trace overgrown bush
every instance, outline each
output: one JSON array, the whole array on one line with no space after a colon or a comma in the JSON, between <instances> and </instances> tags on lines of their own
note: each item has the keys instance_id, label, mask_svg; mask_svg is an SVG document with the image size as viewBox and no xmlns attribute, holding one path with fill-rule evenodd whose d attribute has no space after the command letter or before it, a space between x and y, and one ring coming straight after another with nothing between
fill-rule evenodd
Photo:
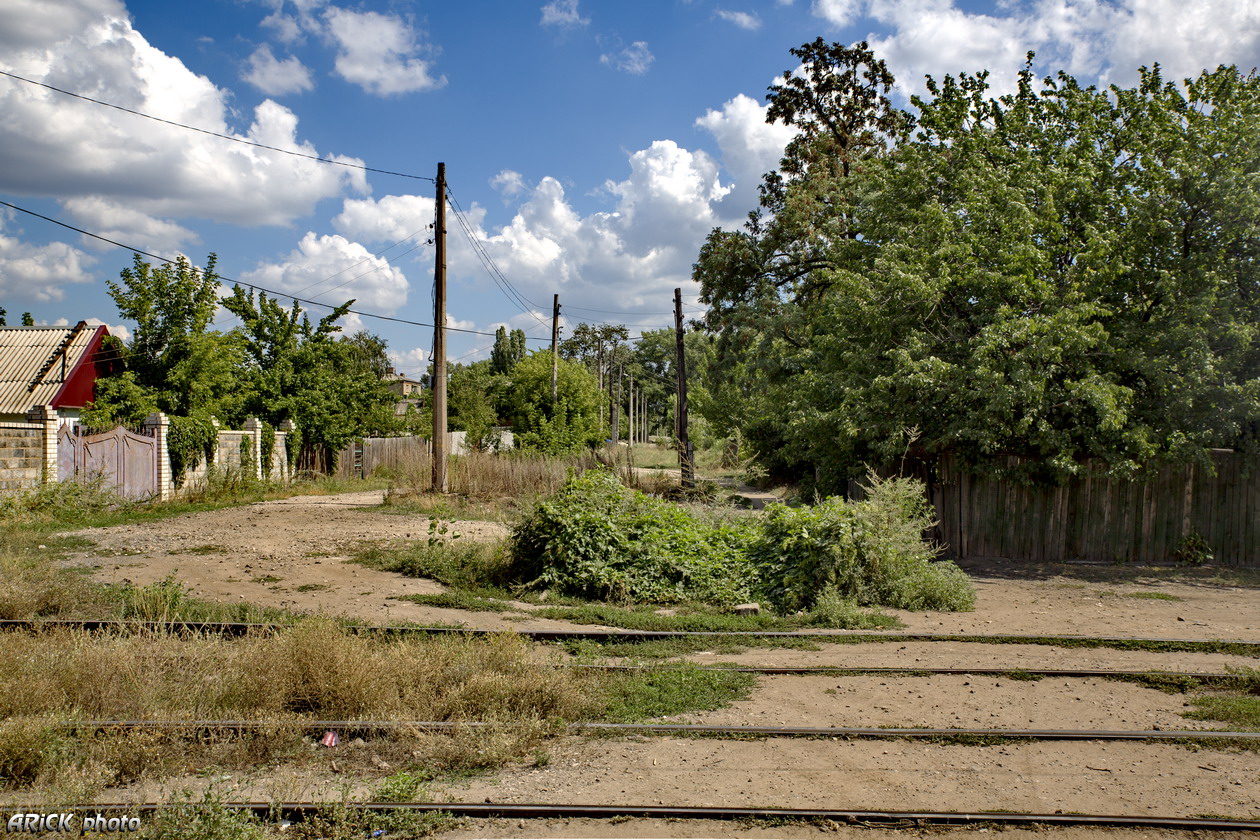
<instances>
[{"instance_id":1,"label":"overgrown bush","mask_svg":"<svg viewBox=\"0 0 1260 840\"><path fill-rule=\"evenodd\" d=\"M744 549L750 534L738 524L706 524L686 509L624 488L611 472L589 469L583 476L571 478L559 492L538 504L510 538L514 576L535 588L553 588L566 594L602 599L664 603L692 600L729 605L750 599L756 580L753 568Z\"/></svg>"},{"instance_id":2,"label":"overgrown bush","mask_svg":"<svg viewBox=\"0 0 1260 840\"><path fill-rule=\"evenodd\" d=\"M750 552L766 583L765 594L777 608L788 611L812 609L821 593L863 604L914 610L968 610L974 607L974 591L966 574L951 562L933 562L940 549L923 540L923 533L935 523L921 483L905 478L880 479L870 476L866 499L854 502L832 497L808 507L772 506L765 511L762 526Z\"/></svg>"},{"instance_id":3,"label":"overgrown bush","mask_svg":"<svg viewBox=\"0 0 1260 840\"><path fill-rule=\"evenodd\" d=\"M764 599L781 613L814 612L820 624L845 623L859 605L879 605L912 610L968 610L974 606L974 592L966 575L953 563L933 562L939 549L923 540L923 532L934 523L921 484L910 479L871 479L867 499L855 503L832 497L810 507L771 506L759 519L708 522L688 509L623 488L608 471L589 471L537 506L511 537L512 575L533 588L554 588L562 594L626 602L668 603L688 600L719 604Z\"/></svg>"}]
</instances>

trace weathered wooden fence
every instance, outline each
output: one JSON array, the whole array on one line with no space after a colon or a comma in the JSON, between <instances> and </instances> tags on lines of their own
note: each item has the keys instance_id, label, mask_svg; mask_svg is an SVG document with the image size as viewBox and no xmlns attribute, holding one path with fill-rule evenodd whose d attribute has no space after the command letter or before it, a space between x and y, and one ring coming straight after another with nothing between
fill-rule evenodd
<instances>
[{"instance_id":1,"label":"weathered wooden fence","mask_svg":"<svg viewBox=\"0 0 1260 840\"><path fill-rule=\"evenodd\" d=\"M371 437L349 444L337 454L337 475L342 478L367 477L380 468L395 470L414 469L422 455L431 452L430 439L413 436L396 437ZM469 451L465 443L466 433L462 431L447 432L447 453L456 455L465 454ZM499 430L500 448L511 449L514 443L512 432L508 430Z\"/></svg>"},{"instance_id":2,"label":"weathered wooden fence","mask_svg":"<svg viewBox=\"0 0 1260 840\"><path fill-rule=\"evenodd\" d=\"M1069 561L1156 563L1171 562L1192 537L1201 538L1213 556L1213 561L1222 565L1260 567L1260 470L1250 470L1240 454L1227 449L1210 452L1214 470L1192 465L1167 466L1152 470L1141 480L1122 480L1096 475L1071 480L1061 486L1032 486L958 470L948 456L940 462L930 493L939 523L936 537L958 558L992 557L1038 562Z\"/></svg>"}]
</instances>

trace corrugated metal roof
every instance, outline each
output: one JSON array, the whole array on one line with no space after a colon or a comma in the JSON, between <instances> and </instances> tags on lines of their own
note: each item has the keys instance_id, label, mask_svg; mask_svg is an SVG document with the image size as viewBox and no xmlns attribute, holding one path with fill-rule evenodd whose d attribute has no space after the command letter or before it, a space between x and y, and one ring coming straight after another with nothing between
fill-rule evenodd
<instances>
[{"instance_id":1,"label":"corrugated metal roof","mask_svg":"<svg viewBox=\"0 0 1260 840\"><path fill-rule=\"evenodd\" d=\"M75 327L0 327L0 413L24 413L33 406L50 404L93 342L98 328L81 324Z\"/></svg>"}]
</instances>

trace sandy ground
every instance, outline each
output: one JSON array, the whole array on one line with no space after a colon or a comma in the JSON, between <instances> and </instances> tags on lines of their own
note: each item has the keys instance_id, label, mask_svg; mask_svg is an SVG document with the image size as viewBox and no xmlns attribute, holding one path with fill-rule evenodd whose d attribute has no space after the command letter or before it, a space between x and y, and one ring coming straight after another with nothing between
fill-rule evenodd
<instances>
[{"instance_id":1,"label":"sandy ground","mask_svg":"<svg viewBox=\"0 0 1260 840\"><path fill-rule=\"evenodd\" d=\"M425 517L397 515L371 509L382 501L381 491L324 496L297 497L152 522L77 532L96 543L94 548L72 554L68 562L95 567L101 580L147 584L173 574L197 595L218 600L246 600L303 611L321 611L383 624L391 621L456 622L497 629L557 627L562 623L516 616L427 608L396 600L399 595L442 591L436 582L379 572L346 561L357 543L395 539L426 539L429 522ZM1006 566L991 563L969 566L977 589L977 609L970 613L914 613L894 611L912 633L1050 634L1202 639L1260 639L1260 589L1239 586L1179 582L1120 568L1112 575L1092 566L1017 577ZM449 524L465 540L494 540L506 537L507 529L499 523L464 521Z\"/></svg>"},{"instance_id":2,"label":"sandy ground","mask_svg":"<svg viewBox=\"0 0 1260 840\"><path fill-rule=\"evenodd\" d=\"M657 737L594 739L571 737L556 742L546 766L522 766L445 788L437 795L463 801L876 809L1062 811L1170 816L1222 815L1260 818L1260 754L1166 744L1082 742L1039 742L980 747L911 742L774 739L743 741ZM440 591L435 582L402 578L345 562L353 546L362 541L427 537L428 520L373 511L379 492L289 499L144 524L81 532L96 544L67 561L95 567L101 579L147 584L173 574L198 595L345 615L371 622L450 622L492 628L564 626L558 622L426 608L395 600L400 594ZM1037 681L971 676L897 677L782 676L761 678L751 698L717 712L688 715L682 721L743 725L1172 729L1214 725L1184 719L1186 696L1106 680L1049 678ZM1097 635L1137 638L1260 639L1260 590L1239 585L1187 581L1165 572L1085 567L1013 570L1009 565L972 564L979 599L974 614L898 614L912 632ZM819 650L752 649L740 654L695 653L692 661L750 664L920 667L1093 668L1211 672L1258 663L1246 657L1044 646L898 642L822 645ZM489 836L762 836L753 828L710 823L565 821L520 824L515 821L478 821L473 832ZM219 781L220 793L235 798L335 798L369 794L376 782L339 774L329 762L282 774L269 770ZM208 783L192 778L132 789L127 795L140 800ZM459 522L451 526L467 539L499 539L507 532L498 524ZM1155 836L1136 832L1058 831L1062 837ZM770 836L814 836L815 826L775 826Z\"/></svg>"}]
</instances>

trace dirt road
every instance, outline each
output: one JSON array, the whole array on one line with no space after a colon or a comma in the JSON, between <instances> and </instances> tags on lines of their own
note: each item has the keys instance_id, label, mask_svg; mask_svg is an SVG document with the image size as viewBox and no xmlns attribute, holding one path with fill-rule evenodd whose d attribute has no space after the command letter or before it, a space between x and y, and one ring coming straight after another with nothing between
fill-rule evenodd
<instances>
[{"instance_id":1,"label":"dirt road","mask_svg":"<svg viewBox=\"0 0 1260 840\"><path fill-rule=\"evenodd\" d=\"M522 766L448 787L440 795L463 801L977 810L1069 811L1171 816L1210 814L1259 817L1260 759L1256 753L1148 743L1031 743L967 746L912 742L793 740L731 741L647 737L612 741L565 738L556 743L546 766ZM408 593L441 591L436 583L371 570L346 561L356 543L427 537L428 520L378 511L379 492L274 501L137 525L81 532L96 544L69 561L94 567L100 579L147 584L173 574L197 595L348 616L369 622L457 622L491 628L564 626L559 622L427 608L395 599ZM764 725L1168 729L1213 725L1182 718L1187 697L1133 685L1092 679L1025 681L964 677L766 677L750 698L724 710L684 718L693 722ZM1009 564L974 565L977 611L964 614L898 613L910 631L993 634L1055 634L1260 640L1260 591L1244 585L1171 579L1167 573L1095 568L1014 571ZM1115 668L1211 672L1258 661L1236 656L1020 645L901 642L824 646L818 651L753 649L738 655L695 654L694 661L774 665ZM332 798L368 794L376 782L310 770L236 777L218 788L228 798ZM507 529L491 522L456 522L452 527L466 539L501 539ZM192 777L129 793L140 799L202 784ZM611 836L605 824L582 831L585 836ZM679 837L667 824L643 823Z\"/></svg>"}]
</instances>

